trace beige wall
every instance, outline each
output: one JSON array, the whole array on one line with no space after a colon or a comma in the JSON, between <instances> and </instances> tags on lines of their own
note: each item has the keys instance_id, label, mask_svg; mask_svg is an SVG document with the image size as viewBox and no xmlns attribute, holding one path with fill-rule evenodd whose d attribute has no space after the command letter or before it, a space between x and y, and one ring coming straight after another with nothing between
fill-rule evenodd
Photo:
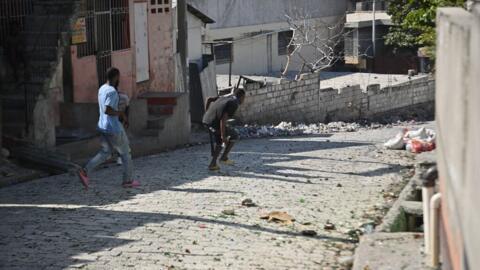
<instances>
[{"instance_id":1,"label":"beige wall","mask_svg":"<svg viewBox=\"0 0 480 270\"><path fill-rule=\"evenodd\" d=\"M480 200L478 193L480 189L480 109L479 105L480 101L480 16L472 14L460 8L447 8L439 10L437 17L438 24L438 44L436 73L437 81L437 91L436 95L437 107L436 113L438 130L438 162L440 173L440 183L442 195L442 208L443 224L446 233L442 236L448 244L443 246L445 255L444 259L452 269L469 269L480 269L480 259L478 255L480 250L480 216L479 212Z\"/></svg>"}]
</instances>

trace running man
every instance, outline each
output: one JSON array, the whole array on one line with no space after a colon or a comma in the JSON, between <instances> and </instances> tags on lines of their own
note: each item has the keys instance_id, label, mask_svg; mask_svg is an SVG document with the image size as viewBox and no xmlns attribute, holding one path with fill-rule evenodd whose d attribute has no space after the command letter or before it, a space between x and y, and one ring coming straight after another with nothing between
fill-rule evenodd
<instances>
[{"instance_id":1,"label":"running man","mask_svg":"<svg viewBox=\"0 0 480 270\"><path fill-rule=\"evenodd\" d=\"M212 171L217 171L221 168L217 165L217 160L222 150L222 144L226 147L220 159L220 162L228 165L233 165L233 161L229 160L228 155L234 145L235 141L238 137L235 130L227 126L227 121L234 116L235 113L239 106L244 102L245 96L245 91L239 88L234 95L222 96L221 97L209 98L206 105L206 112L203 118L203 122L210 132L210 136L213 136L216 144L212 151L212 160L208 168Z\"/></svg>"},{"instance_id":2,"label":"running man","mask_svg":"<svg viewBox=\"0 0 480 270\"><path fill-rule=\"evenodd\" d=\"M129 141L123 126L119 119L122 118L125 126L128 126L128 120L124 111L118 110L119 102L119 95L116 89L118 89L120 74L119 70L115 68L110 68L107 72L107 83L100 87L98 95L99 111L99 119L97 128L101 137L101 149L94 158L91 159L84 168L78 171L78 175L86 190L88 189L89 181L88 175L98 166L110 158L115 151L118 152L122 160L123 168L123 181L122 186L125 188L132 188L140 186L140 182L132 179L133 167L130 151Z\"/></svg>"}]
</instances>

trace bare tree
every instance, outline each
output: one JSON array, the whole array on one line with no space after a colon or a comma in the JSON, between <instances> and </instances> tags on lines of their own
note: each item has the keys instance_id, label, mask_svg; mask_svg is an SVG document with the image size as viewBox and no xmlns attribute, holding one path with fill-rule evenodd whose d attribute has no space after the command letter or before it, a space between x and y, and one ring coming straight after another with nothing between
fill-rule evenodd
<instances>
[{"instance_id":1,"label":"bare tree","mask_svg":"<svg viewBox=\"0 0 480 270\"><path fill-rule=\"evenodd\" d=\"M306 12L295 10L293 15L285 15L290 28L294 32L287 49L287 63L282 74L283 78L287 75L289 68L292 63L294 55L298 58L302 67L297 77L306 70L312 73L332 67L335 63L344 58L343 47L345 36L349 34L349 30L345 28L346 15L341 17L333 23L328 23L320 19L314 18Z\"/></svg>"}]
</instances>

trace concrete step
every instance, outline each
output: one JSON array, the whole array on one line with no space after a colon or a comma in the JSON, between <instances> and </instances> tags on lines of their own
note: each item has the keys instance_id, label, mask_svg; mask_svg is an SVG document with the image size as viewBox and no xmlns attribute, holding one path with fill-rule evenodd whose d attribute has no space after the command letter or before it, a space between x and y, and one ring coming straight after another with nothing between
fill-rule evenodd
<instances>
[{"instance_id":1,"label":"concrete step","mask_svg":"<svg viewBox=\"0 0 480 270\"><path fill-rule=\"evenodd\" d=\"M149 137L158 137L160 132L160 130L158 129L145 129L139 132L141 133L138 135Z\"/></svg>"},{"instance_id":2,"label":"concrete step","mask_svg":"<svg viewBox=\"0 0 480 270\"><path fill-rule=\"evenodd\" d=\"M24 29L26 31L32 31L36 32L40 31L45 32L55 32L57 33L66 30L69 17L68 15L38 15L34 14L27 17Z\"/></svg>"},{"instance_id":3,"label":"concrete step","mask_svg":"<svg viewBox=\"0 0 480 270\"><path fill-rule=\"evenodd\" d=\"M23 123L25 119L25 113L23 108L21 109L16 109L6 108L2 110L2 119L3 123L8 123L19 122Z\"/></svg>"},{"instance_id":4,"label":"concrete step","mask_svg":"<svg viewBox=\"0 0 480 270\"><path fill-rule=\"evenodd\" d=\"M8 81L10 82L5 82L2 84L2 88L0 94L0 99L18 96L23 98L25 91L25 87L29 94L30 93L36 93L36 94L40 93L43 88L43 82L37 83L32 82L20 83L14 82Z\"/></svg>"},{"instance_id":5,"label":"concrete step","mask_svg":"<svg viewBox=\"0 0 480 270\"><path fill-rule=\"evenodd\" d=\"M173 115L175 105L149 105L148 107L148 111L149 115L161 116L164 115L164 116Z\"/></svg>"},{"instance_id":6,"label":"concrete step","mask_svg":"<svg viewBox=\"0 0 480 270\"><path fill-rule=\"evenodd\" d=\"M22 138L25 137L25 126L24 121L20 122L10 122L2 123L2 129L3 135L10 136L18 138Z\"/></svg>"},{"instance_id":7,"label":"concrete step","mask_svg":"<svg viewBox=\"0 0 480 270\"><path fill-rule=\"evenodd\" d=\"M151 115L148 117L147 124L147 129L154 129L159 130L164 128L164 126L165 120L169 117L165 116L155 116Z\"/></svg>"},{"instance_id":8,"label":"concrete step","mask_svg":"<svg viewBox=\"0 0 480 270\"><path fill-rule=\"evenodd\" d=\"M73 11L74 5L74 1L63 1L59 0L57 1L34 1L33 6L33 13L37 15L48 15L59 14L57 15L71 14Z\"/></svg>"},{"instance_id":9,"label":"concrete step","mask_svg":"<svg viewBox=\"0 0 480 270\"><path fill-rule=\"evenodd\" d=\"M44 47L46 48L38 47L40 48L36 48L33 50L27 51L26 55L28 59L35 61L47 61L54 62L57 58L57 48L49 47Z\"/></svg>"},{"instance_id":10,"label":"concrete step","mask_svg":"<svg viewBox=\"0 0 480 270\"><path fill-rule=\"evenodd\" d=\"M177 103L177 98L182 95L182 93L168 92L147 92L140 95L139 98L146 99L147 99L147 103L149 106L152 105L176 105Z\"/></svg>"},{"instance_id":11,"label":"concrete step","mask_svg":"<svg viewBox=\"0 0 480 270\"><path fill-rule=\"evenodd\" d=\"M59 34L55 32L45 31L31 31L23 33L26 45L26 50L28 51L32 49L30 48L42 47L46 47L55 48L55 50L58 46Z\"/></svg>"}]
</instances>

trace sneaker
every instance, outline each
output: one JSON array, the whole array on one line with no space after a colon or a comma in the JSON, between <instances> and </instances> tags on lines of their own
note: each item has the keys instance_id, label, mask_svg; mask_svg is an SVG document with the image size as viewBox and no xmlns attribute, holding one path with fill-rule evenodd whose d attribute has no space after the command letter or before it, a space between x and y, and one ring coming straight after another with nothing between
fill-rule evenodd
<instances>
[{"instance_id":1,"label":"sneaker","mask_svg":"<svg viewBox=\"0 0 480 270\"><path fill-rule=\"evenodd\" d=\"M137 180L132 180L134 181L122 183L123 188L135 188L140 186L140 182Z\"/></svg>"},{"instance_id":2,"label":"sneaker","mask_svg":"<svg viewBox=\"0 0 480 270\"><path fill-rule=\"evenodd\" d=\"M221 168L217 165L213 166L209 166L208 169L211 171L219 171L220 169Z\"/></svg>"},{"instance_id":3,"label":"sneaker","mask_svg":"<svg viewBox=\"0 0 480 270\"><path fill-rule=\"evenodd\" d=\"M119 157L118 157L116 162L118 166L119 165L120 165L124 164L122 163L122 159Z\"/></svg>"},{"instance_id":4,"label":"sneaker","mask_svg":"<svg viewBox=\"0 0 480 270\"><path fill-rule=\"evenodd\" d=\"M80 169L77 173L78 176L82 184L85 188L85 190L88 190L89 183L89 179L85 171L86 170Z\"/></svg>"},{"instance_id":5,"label":"sneaker","mask_svg":"<svg viewBox=\"0 0 480 270\"><path fill-rule=\"evenodd\" d=\"M220 160L221 163L227 165L231 166L235 165L235 162L229 159L225 160Z\"/></svg>"}]
</instances>

